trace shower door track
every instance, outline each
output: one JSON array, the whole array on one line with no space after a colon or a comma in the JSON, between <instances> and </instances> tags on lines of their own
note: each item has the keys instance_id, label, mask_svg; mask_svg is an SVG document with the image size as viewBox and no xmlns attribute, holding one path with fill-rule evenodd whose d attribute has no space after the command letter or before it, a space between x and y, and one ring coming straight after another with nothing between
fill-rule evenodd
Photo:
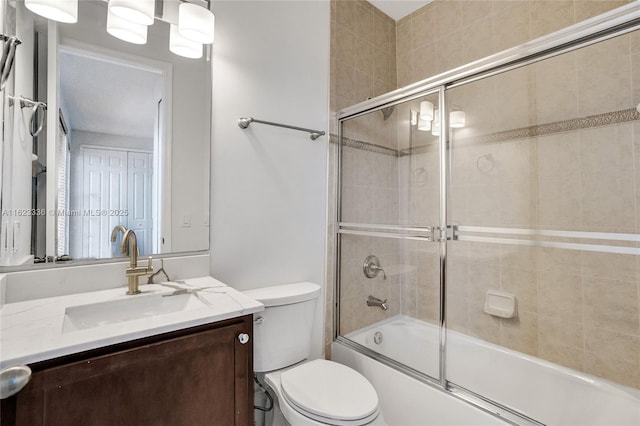
<instances>
[{"instance_id":1,"label":"shower door track","mask_svg":"<svg viewBox=\"0 0 640 426\"><path fill-rule=\"evenodd\" d=\"M512 234L575 238L603 239L615 241L637 242L640 237L630 234L542 230L538 231L503 228L456 226L447 225L448 170L447 157L449 132L442 131L439 139L440 183L440 212L441 224L437 227L409 227L347 223L341 221L342 124L345 120L355 118L387 107L419 98L429 94L438 93L442 129L449 128L445 90L518 68L640 29L640 2L634 2L538 39L379 96L344 109L338 112L338 139L336 209L337 213L336 234L363 235L437 242L440 247L440 306L439 378L430 377L394 360L385 357L338 334L340 319L340 238L335 238L335 270L333 331L335 341L419 380L515 425L544 425L534 419L448 381L446 374L447 325L446 320L446 289L447 237L453 239L525 245L545 245L594 251L640 254L640 249L631 247L551 241L545 241L463 234L467 232L476 233ZM432 228L453 229L450 234L436 240L428 235Z\"/></svg>"}]
</instances>

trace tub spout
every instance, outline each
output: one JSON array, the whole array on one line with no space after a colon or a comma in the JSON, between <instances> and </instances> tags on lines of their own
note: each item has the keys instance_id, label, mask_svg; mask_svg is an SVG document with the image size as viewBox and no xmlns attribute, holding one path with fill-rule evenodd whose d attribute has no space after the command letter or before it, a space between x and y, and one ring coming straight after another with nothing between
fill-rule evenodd
<instances>
[{"instance_id":1,"label":"tub spout","mask_svg":"<svg viewBox=\"0 0 640 426\"><path fill-rule=\"evenodd\" d=\"M375 306L379 307L385 311L389 309L386 298L384 301L380 299L370 295L367 300L367 306Z\"/></svg>"}]
</instances>

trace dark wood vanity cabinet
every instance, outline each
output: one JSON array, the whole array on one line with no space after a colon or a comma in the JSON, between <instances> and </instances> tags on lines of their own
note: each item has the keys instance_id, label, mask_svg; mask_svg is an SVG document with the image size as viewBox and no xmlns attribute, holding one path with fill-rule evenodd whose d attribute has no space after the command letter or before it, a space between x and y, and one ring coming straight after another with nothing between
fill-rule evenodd
<instances>
[{"instance_id":1,"label":"dark wood vanity cabinet","mask_svg":"<svg viewBox=\"0 0 640 426\"><path fill-rule=\"evenodd\" d=\"M0 416L3 426L148 426L253 425L253 368L252 315L211 324L143 339L61 359L33 365L34 374L28 385L14 397L4 400ZM249 341L243 344L240 334L250 335Z\"/></svg>"}]
</instances>

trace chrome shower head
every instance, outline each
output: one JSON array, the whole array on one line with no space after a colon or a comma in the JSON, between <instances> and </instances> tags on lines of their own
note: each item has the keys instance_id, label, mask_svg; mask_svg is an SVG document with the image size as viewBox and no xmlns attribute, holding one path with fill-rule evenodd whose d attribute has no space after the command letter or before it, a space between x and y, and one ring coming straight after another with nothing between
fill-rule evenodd
<instances>
[{"instance_id":1,"label":"chrome shower head","mask_svg":"<svg viewBox=\"0 0 640 426\"><path fill-rule=\"evenodd\" d=\"M383 118L385 121L390 117L394 110L394 106L389 106L391 107L382 108L381 111L383 115Z\"/></svg>"}]
</instances>

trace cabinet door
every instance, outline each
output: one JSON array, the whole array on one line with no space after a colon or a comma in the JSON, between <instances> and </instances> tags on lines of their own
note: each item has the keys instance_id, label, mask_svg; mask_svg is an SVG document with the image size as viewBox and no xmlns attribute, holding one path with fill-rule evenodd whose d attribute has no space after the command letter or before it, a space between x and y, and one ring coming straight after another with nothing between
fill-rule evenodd
<instances>
[{"instance_id":1,"label":"cabinet door","mask_svg":"<svg viewBox=\"0 0 640 426\"><path fill-rule=\"evenodd\" d=\"M242 345L238 339L240 333L251 334L250 317L245 317L242 322L146 345L53 368L34 373L32 380L16 397L16 426L124 426L128 425L145 426L249 425L253 423L252 390L252 342Z\"/></svg>"}]
</instances>

